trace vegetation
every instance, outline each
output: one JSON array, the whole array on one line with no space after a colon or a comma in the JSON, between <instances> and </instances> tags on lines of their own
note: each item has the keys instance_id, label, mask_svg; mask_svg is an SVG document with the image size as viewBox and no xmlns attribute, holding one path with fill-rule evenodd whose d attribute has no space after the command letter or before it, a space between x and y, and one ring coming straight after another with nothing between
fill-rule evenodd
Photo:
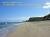
<instances>
[{"instance_id":1,"label":"vegetation","mask_svg":"<svg viewBox=\"0 0 50 37\"><path fill-rule=\"evenodd\" d=\"M50 14L49 14L45 16L44 15L43 20L50 20Z\"/></svg>"},{"instance_id":2,"label":"vegetation","mask_svg":"<svg viewBox=\"0 0 50 37\"><path fill-rule=\"evenodd\" d=\"M30 17L29 20L26 21L39 21L50 20L50 14L47 15L43 17Z\"/></svg>"}]
</instances>

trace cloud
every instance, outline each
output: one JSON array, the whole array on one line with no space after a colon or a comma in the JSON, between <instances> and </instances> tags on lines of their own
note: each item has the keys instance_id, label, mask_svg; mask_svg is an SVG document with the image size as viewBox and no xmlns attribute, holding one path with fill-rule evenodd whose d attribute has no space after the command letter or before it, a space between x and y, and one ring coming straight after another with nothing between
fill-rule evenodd
<instances>
[{"instance_id":1,"label":"cloud","mask_svg":"<svg viewBox=\"0 0 50 37\"><path fill-rule=\"evenodd\" d=\"M27 20L31 17L29 15L28 17L26 16L24 17L8 17L0 18L0 22L4 21L8 21L11 22L9 21L14 22L19 22Z\"/></svg>"},{"instance_id":2,"label":"cloud","mask_svg":"<svg viewBox=\"0 0 50 37\"><path fill-rule=\"evenodd\" d=\"M50 8L50 2L46 2L43 7L43 8L47 8L46 9Z\"/></svg>"},{"instance_id":3,"label":"cloud","mask_svg":"<svg viewBox=\"0 0 50 37\"><path fill-rule=\"evenodd\" d=\"M30 3L26 2L28 3L24 2L0 2L0 6L11 6L9 7L14 6L25 7L39 7L37 8L41 7L41 4L37 3Z\"/></svg>"},{"instance_id":4,"label":"cloud","mask_svg":"<svg viewBox=\"0 0 50 37\"><path fill-rule=\"evenodd\" d=\"M4 6L16 6L17 4L21 4L25 2L0 2L0 7L1 5Z\"/></svg>"},{"instance_id":5,"label":"cloud","mask_svg":"<svg viewBox=\"0 0 50 37\"><path fill-rule=\"evenodd\" d=\"M30 17L29 15L28 17L24 17L16 18L19 20L24 21L29 19Z\"/></svg>"},{"instance_id":6,"label":"cloud","mask_svg":"<svg viewBox=\"0 0 50 37\"><path fill-rule=\"evenodd\" d=\"M15 6L26 7L38 7L42 5L31 3L19 2L0 2L0 6Z\"/></svg>"}]
</instances>

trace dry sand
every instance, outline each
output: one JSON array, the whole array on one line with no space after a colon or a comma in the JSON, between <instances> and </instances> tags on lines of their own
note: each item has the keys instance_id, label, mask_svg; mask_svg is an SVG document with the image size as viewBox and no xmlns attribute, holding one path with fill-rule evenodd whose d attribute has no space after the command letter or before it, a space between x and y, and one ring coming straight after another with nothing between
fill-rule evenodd
<instances>
[{"instance_id":1,"label":"dry sand","mask_svg":"<svg viewBox=\"0 0 50 37\"><path fill-rule=\"evenodd\" d=\"M43 21L39 22L26 22L22 25L19 27L18 28L16 31L8 34L7 37L50 37L50 21Z\"/></svg>"}]
</instances>

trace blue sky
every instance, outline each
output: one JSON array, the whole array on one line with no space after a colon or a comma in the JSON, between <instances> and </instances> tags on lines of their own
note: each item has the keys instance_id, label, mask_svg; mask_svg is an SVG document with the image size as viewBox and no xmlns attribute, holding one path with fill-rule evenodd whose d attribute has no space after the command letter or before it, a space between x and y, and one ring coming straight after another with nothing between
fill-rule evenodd
<instances>
[{"instance_id":1,"label":"blue sky","mask_svg":"<svg viewBox=\"0 0 50 37\"><path fill-rule=\"evenodd\" d=\"M48 9L42 7L45 5L45 3L49 1L50 2L49 0L0 0L1 4L0 4L0 21L21 21L21 20L25 20L28 19L29 17L42 16L46 15L46 13L48 11ZM12 3L11 3L11 5L8 5L3 3L4 1L5 3L8 2L9 3L9 2L16 2L12 5ZM15 3L16 3L16 4ZM15 4L15 5L14 4Z\"/></svg>"}]
</instances>

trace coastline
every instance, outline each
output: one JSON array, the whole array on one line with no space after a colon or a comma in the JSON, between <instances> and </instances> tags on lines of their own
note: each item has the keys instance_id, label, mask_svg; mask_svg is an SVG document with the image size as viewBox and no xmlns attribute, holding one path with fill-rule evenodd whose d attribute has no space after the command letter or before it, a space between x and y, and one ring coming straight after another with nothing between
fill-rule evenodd
<instances>
[{"instance_id":1,"label":"coastline","mask_svg":"<svg viewBox=\"0 0 50 37\"><path fill-rule=\"evenodd\" d=\"M22 25L16 29L16 31L8 34L6 37L49 37L50 35L50 30L49 32L50 28L50 22L48 21L42 21L38 22L26 22L22 24L24 25Z\"/></svg>"},{"instance_id":2,"label":"coastline","mask_svg":"<svg viewBox=\"0 0 50 37\"><path fill-rule=\"evenodd\" d=\"M0 37L5 37L10 33L17 31L15 30L23 23L16 23L18 24L14 24L9 26L2 29L0 29Z\"/></svg>"}]
</instances>

